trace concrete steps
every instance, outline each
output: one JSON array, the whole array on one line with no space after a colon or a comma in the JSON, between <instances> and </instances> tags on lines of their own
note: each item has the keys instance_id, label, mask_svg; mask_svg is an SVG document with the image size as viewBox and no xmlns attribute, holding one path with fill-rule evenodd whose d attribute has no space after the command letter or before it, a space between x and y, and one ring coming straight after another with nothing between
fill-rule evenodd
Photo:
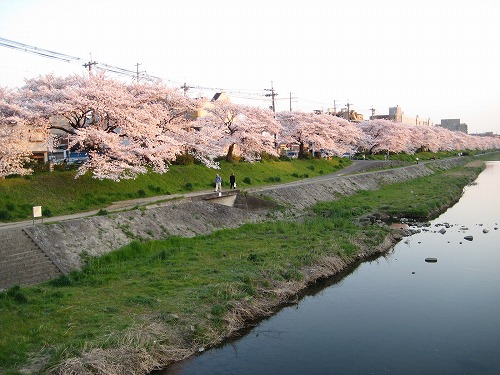
<instances>
[{"instance_id":1,"label":"concrete steps","mask_svg":"<svg viewBox=\"0 0 500 375\"><path fill-rule=\"evenodd\" d=\"M49 258L27 234L23 229L0 230L0 290L7 289L15 285L26 285L35 284L55 278L62 274L55 264Z\"/></svg>"}]
</instances>

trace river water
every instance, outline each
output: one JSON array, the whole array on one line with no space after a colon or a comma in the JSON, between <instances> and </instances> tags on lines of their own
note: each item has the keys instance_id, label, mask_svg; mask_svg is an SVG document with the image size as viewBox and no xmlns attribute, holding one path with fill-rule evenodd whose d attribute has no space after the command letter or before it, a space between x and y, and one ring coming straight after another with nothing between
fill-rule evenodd
<instances>
[{"instance_id":1,"label":"river water","mask_svg":"<svg viewBox=\"0 0 500 375\"><path fill-rule=\"evenodd\" d=\"M290 374L454 374L500 374L500 228L500 202L498 198L500 178L500 162L488 162L486 170L482 172L473 185L466 187L462 199L419 233L403 239L388 255L358 265L339 277L305 294L297 304L283 309L274 316L264 320L236 340L168 368L161 373L173 375L216 374L221 375ZM435 263L425 262L428 257L437 258ZM444 228L446 233L438 233Z\"/></svg>"}]
</instances>

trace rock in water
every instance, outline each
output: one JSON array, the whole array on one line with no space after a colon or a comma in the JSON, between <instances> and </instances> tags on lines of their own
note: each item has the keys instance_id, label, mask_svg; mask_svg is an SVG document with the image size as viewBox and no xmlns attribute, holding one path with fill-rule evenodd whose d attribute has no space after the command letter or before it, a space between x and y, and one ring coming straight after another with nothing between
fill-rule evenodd
<instances>
[{"instance_id":1,"label":"rock in water","mask_svg":"<svg viewBox=\"0 0 500 375\"><path fill-rule=\"evenodd\" d=\"M428 262L434 263L437 262L437 258L425 258L425 261Z\"/></svg>"},{"instance_id":2,"label":"rock in water","mask_svg":"<svg viewBox=\"0 0 500 375\"><path fill-rule=\"evenodd\" d=\"M470 241L474 240L473 239L473 236L471 235L467 235L469 236L465 236L464 239Z\"/></svg>"}]
</instances>

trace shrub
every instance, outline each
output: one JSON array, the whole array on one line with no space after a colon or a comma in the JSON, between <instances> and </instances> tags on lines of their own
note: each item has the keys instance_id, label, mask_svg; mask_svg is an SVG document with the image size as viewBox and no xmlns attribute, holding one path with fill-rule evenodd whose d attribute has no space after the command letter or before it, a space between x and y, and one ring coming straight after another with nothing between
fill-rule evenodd
<instances>
[{"instance_id":1,"label":"shrub","mask_svg":"<svg viewBox=\"0 0 500 375\"><path fill-rule=\"evenodd\" d=\"M161 187L152 185L149 185L147 186L149 190L155 193L161 193Z\"/></svg>"},{"instance_id":2,"label":"shrub","mask_svg":"<svg viewBox=\"0 0 500 375\"><path fill-rule=\"evenodd\" d=\"M244 183L248 184L252 184L252 182L250 177L245 177L243 180Z\"/></svg>"},{"instance_id":3,"label":"shrub","mask_svg":"<svg viewBox=\"0 0 500 375\"><path fill-rule=\"evenodd\" d=\"M282 179L278 176L274 177L269 177L268 180L270 182L280 182L281 180Z\"/></svg>"},{"instance_id":4,"label":"shrub","mask_svg":"<svg viewBox=\"0 0 500 375\"><path fill-rule=\"evenodd\" d=\"M11 219L11 215L9 211L5 210L0 210L0 220L9 220Z\"/></svg>"},{"instance_id":5,"label":"shrub","mask_svg":"<svg viewBox=\"0 0 500 375\"><path fill-rule=\"evenodd\" d=\"M279 161L280 159L280 158L274 155L268 154L270 153L262 152L261 155L261 161L265 162L268 161Z\"/></svg>"},{"instance_id":6,"label":"shrub","mask_svg":"<svg viewBox=\"0 0 500 375\"><path fill-rule=\"evenodd\" d=\"M194 185L190 182L187 182L184 186L185 189L191 191L194 189Z\"/></svg>"},{"instance_id":7,"label":"shrub","mask_svg":"<svg viewBox=\"0 0 500 375\"><path fill-rule=\"evenodd\" d=\"M49 282L51 286L58 287L68 286L72 285L73 281L69 276L64 274L57 278L52 280Z\"/></svg>"},{"instance_id":8,"label":"shrub","mask_svg":"<svg viewBox=\"0 0 500 375\"><path fill-rule=\"evenodd\" d=\"M137 196L140 197L144 197L146 196L146 192L142 189L141 189L137 191Z\"/></svg>"},{"instance_id":9,"label":"shrub","mask_svg":"<svg viewBox=\"0 0 500 375\"><path fill-rule=\"evenodd\" d=\"M195 158L190 154L186 152L185 153L179 154L176 155L176 158L173 164L180 165L191 165L195 163Z\"/></svg>"}]
</instances>

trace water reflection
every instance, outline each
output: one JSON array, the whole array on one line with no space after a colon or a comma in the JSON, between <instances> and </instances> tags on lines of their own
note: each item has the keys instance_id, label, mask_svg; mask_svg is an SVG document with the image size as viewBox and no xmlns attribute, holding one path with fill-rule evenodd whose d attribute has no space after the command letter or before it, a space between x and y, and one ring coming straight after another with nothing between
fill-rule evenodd
<instances>
[{"instance_id":1,"label":"water reflection","mask_svg":"<svg viewBox=\"0 0 500 375\"><path fill-rule=\"evenodd\" d=\"M497 187L500 180L500 162L491 162L477 180L475 185L467 187L460 202L432 222L419 233L400 242L389 255L357 265L342 275L305 292L297 304L286 308L247 331L245 336L168 369L164 374L386 374L496 374L500 368L500 271L500 252L498 246L500 242L500 202L497 198ZM438 258L436 263L424 262L429 257ZM464 240L467 235L474 236L472 241Z\"/></svg>"}]
</instances>

